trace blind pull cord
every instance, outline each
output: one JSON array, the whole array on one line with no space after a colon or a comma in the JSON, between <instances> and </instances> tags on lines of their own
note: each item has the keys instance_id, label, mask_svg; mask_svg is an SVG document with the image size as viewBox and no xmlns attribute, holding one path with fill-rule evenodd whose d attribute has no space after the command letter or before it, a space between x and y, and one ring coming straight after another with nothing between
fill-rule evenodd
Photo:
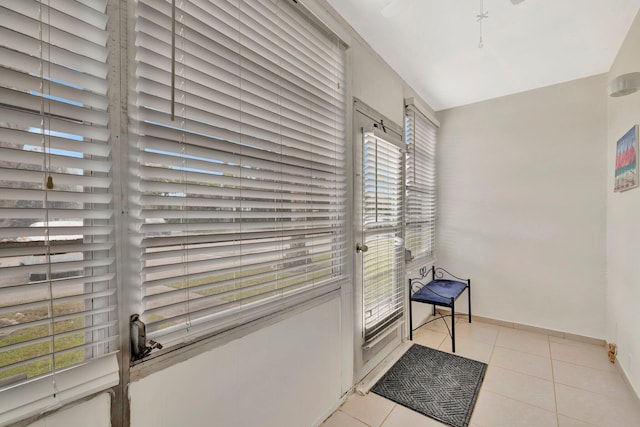
<instances>
[{"instance_id":1,"label":"blind pull cord","mask_svg":"<svg viewBox=\"0 0 640 427\"><path fill-rule=\"evenodd\" d=\"M172 0L172 34L171 57L171 121L175 121L175 67L176 33L176 4L175 0Z\"/></svg>"}]
</instances>

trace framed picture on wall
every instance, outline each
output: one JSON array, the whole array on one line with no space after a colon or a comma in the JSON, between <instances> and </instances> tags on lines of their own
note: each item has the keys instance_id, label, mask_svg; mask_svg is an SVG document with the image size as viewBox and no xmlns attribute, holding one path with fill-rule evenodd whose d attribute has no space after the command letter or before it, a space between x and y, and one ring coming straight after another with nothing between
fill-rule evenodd
<instances>
[{"instance_id":1,"label":"framed picture on wall","mask_svg":"<svg viewBox=\"0 0 640 427\"><path fill-rule=\"evenodd\" d=\"M622 137L617 141L616 152L615 179L614 192L620 192L639 186L638 173L638 135L639 126L635 125Z\"/></svg>"}]
</instances>

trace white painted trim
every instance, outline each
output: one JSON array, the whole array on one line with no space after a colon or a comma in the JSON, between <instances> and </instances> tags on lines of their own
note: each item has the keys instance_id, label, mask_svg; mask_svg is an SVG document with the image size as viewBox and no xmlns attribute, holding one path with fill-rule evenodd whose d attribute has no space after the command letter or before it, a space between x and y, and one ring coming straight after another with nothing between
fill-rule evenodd
<instances>
[{"instance_id":1,"label":"white painted trim","mask_svg":"<svg viewBox=\"0 0 640 427\"><path fill-rule=\"evenodd\" d=\"M0 426L7 426L23 419L55 410L67 404L108 389L119 384L119 369L116 354L114 353L101 358L90 360L85 364L47 375L2 391L2 399L0 399Z\"/></svg>"},{"instance_id":2,"label":"white painted trim","mask_svg":"<svg viewBox=\"0 0 640 427\"><path fill-rule=\"evenodd\" d=\"M435 114L430 111L432 110L425 105L421 100L414 97L410 97L405 99L405 105L414 107L438 128L440 127L440 121L436 118Z\"/></svg>"},{"instance_id":3,"label":"white painted trim","mask_svg":"<svg viewBox=\"0 0 640 427\"><path fill-rule=\"evenodd\" d=\"M615 366L632 395L634 397L637 404L640 404L640 394L634 387L628 376L626 371L622 365L618 361ZM608 346L608 342L606 342L606 346Z\"/></svg>"},{"instance_id":4,"label":"white painted trim","mask_svg":"<svg viewBox=\"0 0 640 427\"><path fill-rule=\"evenodd\" d=\"M353 44L352 38L347 29L346 29L323 7L315 0L297 0L297 2L301 4L319 21L340 38L343 43L348 47Z\"/></svg>"}]
</instances>

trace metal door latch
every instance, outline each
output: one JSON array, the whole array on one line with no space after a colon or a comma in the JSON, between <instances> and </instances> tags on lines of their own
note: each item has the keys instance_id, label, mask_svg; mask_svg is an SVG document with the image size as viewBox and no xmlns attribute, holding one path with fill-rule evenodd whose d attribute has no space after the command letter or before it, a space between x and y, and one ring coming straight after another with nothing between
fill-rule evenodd
<instances>
[{"instance_id":1,"label":"metal door latch","mask_svg":"<svg viewBox=\"0 0 640 427\"><path fill-rule=\"evenodd\" d=\"M358 243L357 245L356 243L356 252L359 253L363 253L368 251L368 247L369 246Z\"/></svg>"}]
</instances>

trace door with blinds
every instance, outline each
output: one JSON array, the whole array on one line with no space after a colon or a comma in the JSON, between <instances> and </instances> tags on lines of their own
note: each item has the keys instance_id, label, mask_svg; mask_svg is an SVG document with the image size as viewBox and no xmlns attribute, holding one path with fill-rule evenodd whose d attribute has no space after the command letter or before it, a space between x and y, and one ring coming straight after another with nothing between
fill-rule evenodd
<instances>
[{"instance_id":1,"label":"door with blinds","mask_svg":"<svg viewBox=\"0 0 640 427\"><path fill-rule=\"evenodd\" d=\"M359 337L361 350L358 355L357 375L360 379L365 375L401 341L401 325L404 313L404 237L403 233L404 189L404 147L400 129L386 123L371 111L360 111L356 108L356 113L358 147L356 157L357 172L355 182L356 200L359 224L356 233L356 260L358 313L360 314Z\"/></svg>"}]
</instances>

